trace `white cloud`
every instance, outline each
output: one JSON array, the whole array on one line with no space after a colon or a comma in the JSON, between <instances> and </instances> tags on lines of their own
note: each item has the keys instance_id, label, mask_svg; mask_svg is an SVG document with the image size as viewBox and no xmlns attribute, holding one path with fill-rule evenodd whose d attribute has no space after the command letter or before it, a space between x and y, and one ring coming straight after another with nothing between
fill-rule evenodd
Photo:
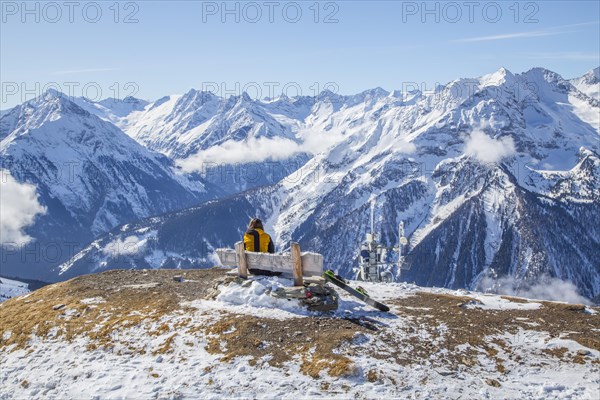
<instances>
[{"instance_id":1,"label":"white cloud","mask_svg":"<svg viewBox=\"0 0 600 400\"><path fill-rule=\"evenodd\" d=\"M466 154L475 158L482 163L495 163L516 153L515 147L513 139L510 137L503 137L499 139L495 139L487 135L480 129L475 129L466 141L465 146L465 154Z\"/></svg>"},{"instance_id":2,"label":"white cloud","mask_svg":"<svg viewBox=\"0 0 600 400\"><path fill-rule=\"evenodd\" d=\"M408 141L400 140L402 141L398 141L394 147L394 150L399 153L407 154L411 154L415 152L416 152L417 148L416 145L411 142L406 142Z\"/></svg>"},{"instance_id":3,"label":"white cloud","mask_svg":"<svg viewBox=\"0 0 600 400\"><path fill-rule=\"evenodd\" d=\"M453 41L456 42L473 42L490 41L510 39L523 38L540 37L556 35L562 32L538 31L531 31L529 32L522 32L503 34L487 36L476 37L460 39Z\"/></svg>"},{"instance_id":4,"label":"white cloud","mask_svg":"<svg viewBox=\"0 0 600 400\"><path fill-rule=\"evenodd\" d=\"M33 224L36 217L46 213L47 209L38 202L38 197L36 193L36 187L30 184L20 183L14 179L9 171L2 169L0 172L0 245L4 245L10 243L15 243L24 244L29 242L33 239L25 233L24 229Z\"/></svg>"},{"instance_id":5,"label":"white cloud","mask_svg":"<svg viewBox=\"0 0 600 400\"><path fill-rule=\"evenodd\" d=\"M299 154L317 154L338 142L344 135L331 132L326 133L307 130L298 135L302 141L298 142L289 139L276 137L277 138L251 138L241 141L229 140L221 144L199 152L185 159L177 161L177 165L185 172L202 171L203 165L212 163L221 164L230 164L285 160Z\"/></svg>"},{"instance_id":6,"label":"white cloud","mask_svg":"<svg viewBox=\"0 0 600 400\"><path fill-rule=\"evenodd\" d=\"M115 257L123 255L130 255L137 254L145 248L148 239L142 239L134 235L130 235L124 239L117 238L104 247L101 251L105 254Z\"/></svg>"},{"instance_id":7,"label":"white cloud","mask_svg":"<svg viewBox=\"0 0 600 400\"><path fill-rule=\"evenodd\" d=\"M522 32L518 32L494 35L466 38L454 40L453 42L473 42L492 41L513 39L551 36L575 32L571 30L564 30L567 29L598 24L600 21L590 21L586 22L550 27L543 30Z\"/></svg>"},{"instance_id":8,"label":"white cloud","mask_svg":"<svg viewBox=\"0 0 600 400\"><path fill-rule=\"evenodd\" d=\"M315 155L326 150L340 142L345 137L343 133L335 130L325 132L317 128L310 128L302 131L299 135L303 141L301 146L302 152L304 152Z\"/></svg>"},{"instance_id":9,"label":"white cloud","mask_svg":"<svg viewBox=\"0 0 600 400\"><path fill-rule=\"evenodd\" d=\"M346 137L343 132L333 130L325 132L314 129L305 129L298 133L299 142L284 138L267 138L263 137L257 138L251 138L241 141L229 140L221 144L199 152L185 159L177 161L177 165L185 172L203 171L205 164L230 164L285 160L299 154L307 154L316 155L338 144ZM397 141L393 149L400 153L410 154L416 151L416 146L412 143L404 141Z\"/></svg>"},{"instance_id":10,"label":"white cloud","mask_svg":"<svg viewBox=\"0 0 600 400\"><path fill-rule=\"evenodd\" d=\"M507 276L496 279L489 277L483 278L479 284L477 289L487 292L522 297L532 299L556 301L561 301L569 303L591 304L590 300L580 295L576 286L571 282L543 275L534 284L528 285L517 281L511 276Z\"/></svg>"},{"instance_id":11,"label":"white cloud","mask_svg":"<svg viewBox=\"0 0 600 400\"><path fill-rule=\"evenodd\" d=\"M264 138L252 138L242 141L229 140L221 144L199 152L185 159L177 161L177 164L186 172L197 171L201 171L203 164L208 163L229 164L259 162L268 160L275 161L283 160L301 152L301 145L291 140L282 138Z\"/></svg>"}]
</instances>

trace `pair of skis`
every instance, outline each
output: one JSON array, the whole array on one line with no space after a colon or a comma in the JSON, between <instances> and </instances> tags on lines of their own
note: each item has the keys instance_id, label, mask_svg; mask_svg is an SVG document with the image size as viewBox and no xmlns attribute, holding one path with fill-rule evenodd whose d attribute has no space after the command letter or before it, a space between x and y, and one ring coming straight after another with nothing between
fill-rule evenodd
<instances>
[{"instance_id":1,"label":"pair of skis","mask_svg":"<svg viewBox=\"0 0 600 400\"><path fill-rule=\"evenodd\" d=\"M328 270L323 273L323 277L328 281L344 290L355 297L361 300L365 303L381 311L386 312L390 310L388 306L373 299L367 294L366 290L361 287L353 288L347 284L347 283L344 279L337 275L331 270Z\"/></svg>"}]
</instances>

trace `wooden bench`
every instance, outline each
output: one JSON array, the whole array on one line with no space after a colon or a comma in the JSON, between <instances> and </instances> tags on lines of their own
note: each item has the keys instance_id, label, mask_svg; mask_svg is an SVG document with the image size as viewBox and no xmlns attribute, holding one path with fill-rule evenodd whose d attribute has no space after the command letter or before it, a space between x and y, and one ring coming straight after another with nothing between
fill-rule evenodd
<instances>
[{"instance_id":1,"label":"wooden bench","mask_svg":"<svg viewBox=\"0 0 600 400\"><path fill-rule=\"evenodd\" d=\"M218 256L222 265L234 267L237 266L239 276L246 279L250 269L259 269L279 273L285 277L293 277L295 286L303 286L303 277L321 276L323 272L323 256L320 254L307 252L301 253L299 244L294 242L290 242L290 253L280 254L274 254L245 251L243 242L240 241L235 244L235 249L222 248L216 250Z\"/></svg>"}]
</instances>

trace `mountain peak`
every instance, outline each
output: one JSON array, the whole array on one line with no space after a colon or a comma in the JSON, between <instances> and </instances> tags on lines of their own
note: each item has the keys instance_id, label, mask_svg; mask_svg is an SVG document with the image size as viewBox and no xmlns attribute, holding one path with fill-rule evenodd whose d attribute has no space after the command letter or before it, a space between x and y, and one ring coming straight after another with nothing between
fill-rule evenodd
<instances>
[{"instance_id":1,"label":"mountain peak","mask_svg":"<svg viewBox=\"0 0 600 400\"><path fill-rule=\"evenodd\" d=\"M504 67L500 67L496 72L482 76L479 80L482 86L499 86L506 83L511 84L514 80L514 74Z\"/></svg>"},{"instance_id":2,"label":"mountain peak","mask_svg":"<svg viewBox=\"0 0 600 400\"><path fill-rule=\"evenodd\" d=\"M250 106L253 102L252 98L245 92L240 95L232 95L226 99L224 104L223 109L228 110L238 106L245 107Z\"/></svg>"},{"instance_id":3,"label":"mountain peak","mask_svg":"<svg viewBox=\"0 0 600 400\"><path fill-rule=\"evenodd\" d=\"M188 102L198 102L198 101L202 104L210 100L218 98L214 93L208 91L198 90L193 88L181 96L180 101L185 103Z\"/></svg>"},{"instance_id":4,"label":"mountain peak","mask_svg":"<svg viewBox=\"0 0 600 400\"><path fill-rule=\"evenodd\" d=\"M148 102L144 100L131 96L126 96L126 97L122 99L113 97L109 97L99 101L97 103L101 104L120 103L118 102L129 103L144 103L148 104Z\"/></svg>"},{"instance_id":5,"label":"mountain peak","mask_svg":"<svg viewBox=\"0 0 600 400\"><path fill-rule=\"evenodd\" d=\"M47 90L39 96L27 102L20 106L21 107L29 108L34 110L35 117L29 120L34 123L30 126L38 126L49 120L56 120L62 115L66 114L77 115L87 115L91 113L83 108L74 101L76 99L70 97L63 93L55 89L52 88Z\"/></svg>"},{"instance_id":6,"label":"mountain peak","mask_svg":"<svg viewBox=\"0 0 600 400\"><path fill-rule=\"evenodd\" d=\"M570 80L570 83L574 86L581 92L585 94L590 97L600 101L600 67L596 67L580 77Z\"/></svg>"},{"instance_id":7,"label":"mountain peak","mask_svg":"<svg viewBox=\"0 0 600 400\"><path fill-rule=\"evenodd\" d=\"M600 83L600 67L597 67L589 71L581 77L579 78L589 84L595 84Z\"/></svg>"},{"instance_id":8,"label":"mountain peak","mask_svg":"<svg viewBox=\"0 0 600 400\"><path fill-rule=\"evenodd\" d=\"M48 89L39 96L32 100L26 103L36 106L36 107L41 105L45 103L60 104L65 104L70 103L74 104L68 96L62 92L57 90L53 88Z\"/></svg>"},{"instance_id":9,"label":"mountain peak","mask_svg":"<svg viewBox=\"0 0 600 400\"><path fill-rule=\"evenodd\" d=\"M53 98L66 96L61 92L53 88L49 88L43 93L41 97L46 98Z\"/></svg>"},{"instance_id":10,"label":"mountain peak","mask_svg":"<svg viewBox=\"0 0 600 400\"><path fill-rule=\"evenodd\" d=\"M195 113L206 104L221 100L211 92L202 91L194 89L191 89L179 98L178 98L173 108L173 112L176 113L191 114Z\"/></svg>"},{"instance_id":11,"label":"mountain peak","mask_svg":"<svg viewBox=\"0 0 600 400\"><path fill-rule=\"evenodd\" d=\"M340 95L328 89L324 89L318 94L317 99L317 100L321 101L338 102L343 96Z\"/></svg>"},{"instance_id":12,"label":"mountain peak","mask_svg":"<svg viewBox=\"0 0 600 400\"><path fill-rule=\"evenodd\" d=\"M380 87L375 88L363 91L361 94L366 95L373 97L387 97L390 93L384 89Z\"/></svg>"},{"instance_id":13,"label":"mountain peak","mask_svg":"<svg viewBox=\"0 0 600 400\"><path fill-rule=\"evenodd\" d=\"M252 99L247 92L244 91L241 96L242 100L246 102L251 102L252 100Z\"/></svg>"},{"instance_id":14,"label":"mountain peak","mask_svg":"<svg viewBox=\"0 0 600 400\"><path fill-rule=\"evenodd\" d=\"M522 74L525 76L531 81L535 83L543 80L548 83L558 82L563 80L562 76L555 72L542 67L535 67Z\"/></svg>"}]
</instances>

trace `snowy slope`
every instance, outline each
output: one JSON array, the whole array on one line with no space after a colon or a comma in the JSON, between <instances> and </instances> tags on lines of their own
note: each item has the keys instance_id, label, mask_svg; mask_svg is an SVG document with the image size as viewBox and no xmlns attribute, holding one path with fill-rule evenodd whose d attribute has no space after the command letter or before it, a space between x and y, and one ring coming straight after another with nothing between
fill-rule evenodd
<instances>
[{"instance_id":1,"label":"snowy slope","mask_svg":"<svg viewBox=\"0 0 600 400\"><path fill-rule=\"evenodd\" d=\"M14 280L6 279L8 278L0 278L0 302L7 300L11 298L23 295L29 293L28 284Z\"/></svg>"},{"instance_id":2,"label":"snowy slope","mask_svg":"<svg viewBox=\"0 0 600 400\"><path fill-rule=\"evenodd\" d=\"M292 282L278 278L249 281L243 285L225 276L223 269L185 271L183 283L172 280L180 271L117 271L87 276L38 290L30 295L3 303L0 308L2 342L0 346L1 377L0 398L66 397L71 398L264 398L326 397L331 398L419 398L594 399L600 384L598 365L600 350L598 346L599 308L502 297L473 292L422 288L407 284L365 284L372 296L391 305L391 313L380 313L342 293L338 311L329 314L309 313L294 303L271 297L269 291ZM20 318L23 312L37 316L29 320Z\"/></svg>"},{"instance_id":3,"label":"snowy slope","mask_svg":"<svg viewBox=\"0 0 600 400\"><path fill-rule=\"evenodd\" d=\"M578 89L590 97L594 98L600 102L600 66L579 77L569 81Z\"/></svg>"},{"instance_id":4,"label":"snowy slope","mask_svg":"<svg viewBox=\"0 0 600 400\"><path fill-rule=\"evenodd\" d=\"M214 195L202 181L192 180L175 172L172 162L165 157L146 149L113 125L86 111L60 93L50 91L40 97L14 108L2 116L1 123L0 161L16 180L34 185L42 206L46 207L47 213L36 220L36 225L29 227L30 236L34 238L31 257L21 256L22 243L13 244L12 249L3 249L3 270L6 274L41 279L46 278L43 265L54 264L72 256L76 250L97 236L122 223L195 204ZM48 243L54 243L54 249L51 257L46 254ZM25 268L28 262L34 265Z\"/></svg>"},{"instance_id":5,"label":"snowy slope","mask_svg":"<svg viewBox=\"0 0 600 400\"><path fill-rule=\"evenodd\" d=\"M281 98L268 102L253 100L245 93L225 99L211 93L192 89L183 95L167 96L147 105L143 110L135 111L119 119L118 125L129 135L140 143L173 159L180 161L192 160L183 163L184 168L200 172L207 181L218 186L227 193L235 193L255 187L275 183L307 161L307 156L301 151L287 153L277 157L260 156L255 154L279 146L296 147L298 140L296 134L302 122L302 117L309 113L311 102L306 98L295 99ZM267 161L271 164L266 168L256 161ZM259 175L255 170L263 170ZM223 159L223 154L229 155ZM250 168L250 173L244 174Z\"/></svg>"},{"instance_id":6,"label":"snowy slope","mask_svg":"<svg viewBox=\"0 0 600 400\"><path fill-rule=\"evenodd\" d=\"M119 127L126 126L127 116L136 111L142 110L150 103L147 101L128 96L123 99L109 98L95 102L83 97L71 98L72 101L85 110L97 116L114 124Z\"/></svg>"},{"instance_id":7,"label":"snowy slope","mask_svg":"<svg viewBox=\"0 0 600 400\"><path fill-rule=\"evenodd\" d=\"M251 99L246 93L225 99L208 92L198 91L193 89L183 95L164 97L146 106L144 110L131 113L127 118L127 124L124 129L130 136L152 149L174 158L184 158L212 146L221 145L229 141L239 141L262 138L280 138L296 141L295 133L303 115L308 113L305 99L294 100L281 98L271 102L264 102Z\"/></svg>"},{"instance_id":8,"label":"snowy slope","mask_svg":"<svg viewBox=\"0 0 600 400\"><path fill-rule=\"evenodd\" d=\"M245 229L245 224L257 213L261 215L272 212L272 208L267 211L259 203L251 204L248 197L257 192L263 192L266 204L271 199L276 202L276 198L270 189L266 188L216 201L211 201L196 207L145 219L138 222L126 224L98 238L85 247L71 259L58 266L54 271L62 280L83 274L115 268L134 269L180 268L184 269L210 267L218 264L213 250L220 247L227 247L239 240Z\"/></svg>"}]
</instances>

